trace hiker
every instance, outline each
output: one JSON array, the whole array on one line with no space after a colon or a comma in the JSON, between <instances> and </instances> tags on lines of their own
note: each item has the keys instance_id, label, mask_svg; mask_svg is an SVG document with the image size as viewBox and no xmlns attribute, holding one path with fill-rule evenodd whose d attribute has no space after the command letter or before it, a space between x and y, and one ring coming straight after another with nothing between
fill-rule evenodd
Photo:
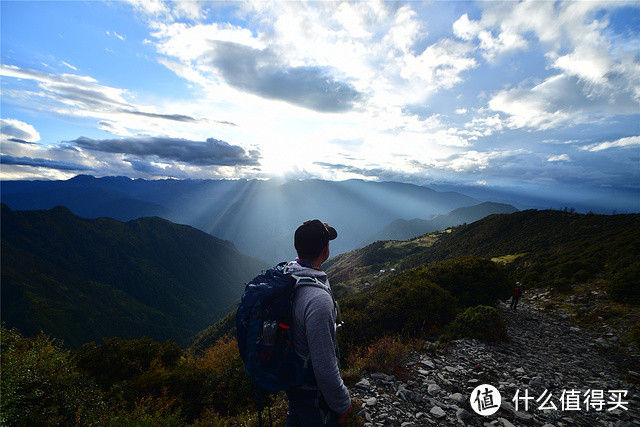
<instances>
[{"instance_id":1,"label":"hiker","mask_svg":"<svg viewBox=\"0 0 640 427\"><path fill-rule=\"evenodd\" d=\"M335 426L346 423L352 411L350 395L340 376L336 335L338 310L326 274L320 267L329 257L329 241L337 237L336 229L316 219L305 222L295 230L294 245L298 255L297 259L288 263L285 269L286 273L300 277L312 277L318 279L317 286L298 286L292 299L293 315L293 339L298 353L309 357L312 365L312 378L301 385L287 390L289 405L286 426Z\"/></svg>"},{"instance_id":2,"label":"hiker","mask_svg":"<svg viewBox=\"0 0 640 427\"><path fill-rule=\"evenodd\" d=\"M515 311L519 300L522 295L523 290L521 285L520 282L516 282L515 288L514 288L512 296L511 303L510 307Z\"/></svg>"}]
</instances>

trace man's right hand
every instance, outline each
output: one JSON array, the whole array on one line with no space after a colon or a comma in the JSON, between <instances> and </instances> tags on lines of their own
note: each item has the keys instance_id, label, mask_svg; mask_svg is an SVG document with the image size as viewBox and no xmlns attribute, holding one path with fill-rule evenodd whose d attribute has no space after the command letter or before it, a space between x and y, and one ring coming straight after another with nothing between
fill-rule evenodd
<instances>
[{"instance_id":1,"label":"man's right hand","mask_svg":"<svg viewBox=\"0 0 640 427\"><path fill-rule=\"evenodd\" d=\"M339 424L343 425L347 423L350 416L352 412L352 403L345 414L339 415L338 420L337 420Z\"/></svg>"}]
</instances>

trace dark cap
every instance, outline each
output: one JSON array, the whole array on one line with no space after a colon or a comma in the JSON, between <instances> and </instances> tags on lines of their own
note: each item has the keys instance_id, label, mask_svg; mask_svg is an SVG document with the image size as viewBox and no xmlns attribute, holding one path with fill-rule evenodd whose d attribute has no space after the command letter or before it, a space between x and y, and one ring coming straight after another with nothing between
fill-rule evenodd
<instances>
[{"instance_id":1,"label":"dark cap","mask_svg":"<svg viewBox=\"0 0 640 427\"><path fill-rule=\"evenodd\" d=\"M319 247L324 247L328 241L333 240L337 238L337 233L334 228L324 224L318 218L313 220L306 221L295 230L294 245L298 253L306 253L315 251Z\"/></svg>"}]
</instances>

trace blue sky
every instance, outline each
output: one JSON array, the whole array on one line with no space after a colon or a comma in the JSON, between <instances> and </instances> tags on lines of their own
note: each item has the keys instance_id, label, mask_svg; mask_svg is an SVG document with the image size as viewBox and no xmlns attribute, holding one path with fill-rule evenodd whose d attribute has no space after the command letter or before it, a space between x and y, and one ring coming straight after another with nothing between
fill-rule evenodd
<instances>
[{"instance_id":1,"label":"blue sky","mask_svg":"<svg viewBox=\"0 0 640 427\"><path fill-rule=\"evenodd\" d=\"M158 1L18 2L2 0L1 6L2 179L65 179L81 173L97 176L120 175L136 178L266 178L379 179L417 183L520 187L535 191L592 191L640 188L640 2L556 2L298 2L164 2Z\"/></svg>"}]
</instances>

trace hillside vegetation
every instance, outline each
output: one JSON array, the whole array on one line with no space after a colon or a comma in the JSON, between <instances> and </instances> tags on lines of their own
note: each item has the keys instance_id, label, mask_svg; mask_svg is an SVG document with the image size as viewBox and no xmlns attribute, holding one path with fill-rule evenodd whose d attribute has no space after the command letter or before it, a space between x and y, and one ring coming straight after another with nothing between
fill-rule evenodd
<instances>
[{"instance_id":1,"label":"hillside vegetation","mask_svg":"<svg viewBox=\"0 0 640 427\"><path fill-rule=\"evenodd\" d=\"M64 340L66 346L75 347L88 341L117 336L132 338L146 336L160 340L171 339L182 343L189 337L226 314L240 297L244 282L266 267L265 263L238 252L232 243L215 238L191 227L174 224L159 218L145 218L125 223L106 218L91 220L79 218L65 208L60 207L47 211L14 211L2 204L2 321L13 327L18 327L24 334L33 336L42 330Z\"/></svg>"},{"instance_id":2,"label":"hillside vegetation","mask_svg":"<svg viewBox=\"0 0 640 427\"><path fill-rule=\"evenodd\" d=\"M637 313L637 282L640 215L583 215L552 211L526 211L504 215L493 215L475 223L404 242L380 242L335 258L329 264L330 279L349 290L340 300L345 325L338 332L346 383L353 384L364 368L403 376L404 356L425 341L440 338L442 347L448 339L471 337L491 342L507 339L504 320L494 307L498 301L508 299L514 280L524 281L526 289L542 285L576 304L584 297L574 298L571 293L586 286L594 299L609 298ZM116 338L86 344L71 353L43 335L25 339L15 330L2 330L2 396L2 422L11 425L43 422L44 417L53 417L63 423L70 419L85 425L99 421L106 425L224 425L236 422L246 425L256 422L249 382L241 363L233 334L234 311L194 337L192 349L183 349L169 341L161 343L148 339L129 340ZM270 404L277 422L283 420L285 403L282 396L274 395ZM377 274L378 278L368 286L359 287L359 275ZM396 272L380 275L379 270L397 265ZM535 297L551 311L553 302ZM631 338L638 344L640 335L635 331ZM640 330L638 323L628 330ZM61 394L68 387L72 392Z\"/></svg>"}]
</instances>

